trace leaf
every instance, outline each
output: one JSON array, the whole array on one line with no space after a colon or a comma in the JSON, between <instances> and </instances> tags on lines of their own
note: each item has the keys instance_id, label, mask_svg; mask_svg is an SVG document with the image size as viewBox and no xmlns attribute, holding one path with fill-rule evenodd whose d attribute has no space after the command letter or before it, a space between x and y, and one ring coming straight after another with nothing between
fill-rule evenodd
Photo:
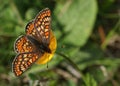
<instances>
[{"instance_id":1,"label":"leaf","mask_svg":"<svg viewBox=\"0 0 120 86\"><path fill-rule=\"evenodd\" d=\"M83 80L84 80L85 86L98 86L97 83L93 77L88 73L87 73Z\"/></svg>"},{"instance_id":2,"label":"leaf","mask_svg":"<svg viewBox=\"0 0 120 86\"><path fill-rule=\"evenodd\" d=\"M64 4L59 2L55 10L56 14L57 16L58 14L58 19L61 24L62 28L59 29L63 29L63 30L65 34L64 38L63 36L62 39L63 43L67 43L78 46L83 46L86 42L90 35L92 31L96 16L97 12L97 7L96 0L88 0L90 1L82 0L70 0L65 3ZM60 10L60 12L57 11Z\"/></svg>"}]
</instances>

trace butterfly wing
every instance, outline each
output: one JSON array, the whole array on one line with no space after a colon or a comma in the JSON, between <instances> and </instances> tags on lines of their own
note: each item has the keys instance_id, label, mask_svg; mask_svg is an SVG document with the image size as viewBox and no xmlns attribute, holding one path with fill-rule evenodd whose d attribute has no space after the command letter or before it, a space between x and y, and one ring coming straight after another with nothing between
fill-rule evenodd
<instances>
[{"instance_id":1,"label":"butterfly wing","mask_svg":"<svg viewBox=\"0 0 120 86\"><path fill-rule=\"evenodd\" d=\"M15 42L14 47L15 52L18 53L31 52L35 51L36 49L36 47L29 41L25 35L19 37L18 38Z\"/></svg>"},{"instance_id":2,"label":"butterfly wing","mask_svg":"<svg viewBox=\"0 0 120 86\"><path fill-rule=\"evenodd\" d=\"M26 26L25 31L27 35L31 36L36 39L39 39L38 36L39 38L39 35L35 28L34 27L34 20L30 21Z\"/></svg>"},{"instance_id":3,"label":"butterfly wing","mask_svg":"<svg viewBox=\"0 0 120 86\"><path fill-rule=\"evenodd\" d=\"M30 53L21 53L16 56L14 60L12 65L13 67L12 71L13 71L16 76L20 76L23 72L24 74L24 70L25 71L35 62L36 62L39 57L43 55L42 54L35 52L37 53L33 52L28 52Z\"/></svg>"},{"instance_id":4,"label":"butterfly wing","mask_svg":"<svg viewBox=\"0 0 120 86\"><path fill-rule=\"evenodd\" d=\"M50 30L51 26L50 28L51 22L51 13L49 8L47 8L43 9L43 10L39 12L34 21L34 28L35 28L37 33L38 33L40 40L38 41L42 41L42 42L47 44L48 45L50 41Z\"/></svg>"},{"instance_id":5,"label":"butterfly wing","mask_svg":"<svg viewBox=\"0 0 120 86\"><path fill-rule=\"evenodd\" d=\"M17 77L18 76L19 76L25 71L35 62L39 59L38 58L43 56L43 53L42 52L38 52L36 45L30 41L27 37L31 37L34 38L42 44L46 44L49 45L50 41L50 33L51 29L50 31L51 14L50 10L47 8L43 10L39 12L40 13L36 16L35 20L32 21L27 24L25 32L26 32L26 35L22 36L21 36L15 41L14 48L16 53L18 53L18 54L15 58L13 62L13 71Z\"/></svg>"}]
</instances>

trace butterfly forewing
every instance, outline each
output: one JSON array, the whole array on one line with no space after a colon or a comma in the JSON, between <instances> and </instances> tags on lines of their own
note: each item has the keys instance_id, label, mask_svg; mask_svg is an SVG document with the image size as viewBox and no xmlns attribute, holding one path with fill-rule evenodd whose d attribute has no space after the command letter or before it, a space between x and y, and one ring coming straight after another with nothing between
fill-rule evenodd
<instances>
[{"instance_id":1,"label":"butterfly forewing","mask_svg":"<svg viewBox=\"0 0 120 86\"><path fill-rule=\"evenodd\" d=\"M35 52L30 52L28 53L22 53L17 55L13 62L13 71L17 77L18 76L19 76L30 67L33 63L37 61L37 59L43 54L33 53Z\"/></svg>"},{"instance_id":2,"label":"butterfly forewing","mask_svg":"<svg viewBox=\"0 0 120 86\"><path fill-rule=\"evenodd\" d=\"M21 36L16 40L14 45L14 49L16 52L17 53L31 52L35 51L35 46L29 41L25 35Z\"/></svg>"},{"instance_id":3,"label":"butterfly forewing","mask_svg":"<svg viewBox=\"0 0 120 86\"><path fill-rule=\"evenodd\" d=\"M41 39L43 43L49 44L50 38L50 31L51 25L50 27L51 23L51 13L49 9L50 8L47 8L39 12L34 21L34 26L37 31L38 32L40 37L38 38L43 38Z\"/></svg>"}]
</instances>

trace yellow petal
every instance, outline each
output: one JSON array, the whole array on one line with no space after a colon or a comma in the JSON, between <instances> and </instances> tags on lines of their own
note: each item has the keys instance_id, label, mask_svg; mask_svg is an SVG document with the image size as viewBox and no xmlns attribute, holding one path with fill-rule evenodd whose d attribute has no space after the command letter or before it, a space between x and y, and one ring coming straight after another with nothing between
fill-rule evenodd
<instances>
[{"instance_id":1,"label":"yellow petal","mask_svg":"<svg viewBox=\"0 0 120 86\"><path fill-rule=\"evenodd\" d=\"M35 63L40 64L44 64L51 60L53 56L57 46L57 42L55 37L53 33L52 32L51 30L50 35L50 42L49 47L51 51L51 53L47 53L45 52L43 56L39 58L37 62Z\"/></svg>"}]
</instances>

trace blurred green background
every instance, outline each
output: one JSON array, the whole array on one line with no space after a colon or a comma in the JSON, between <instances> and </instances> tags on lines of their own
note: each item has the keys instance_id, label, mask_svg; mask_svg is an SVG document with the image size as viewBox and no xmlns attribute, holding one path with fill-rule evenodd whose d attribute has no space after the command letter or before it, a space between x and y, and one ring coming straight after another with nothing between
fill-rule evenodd
<instances>
[{"instance_id":1,"label":"blurred green background","mask_svg":"<svg viewBox=\"0 0 120 86\"><path fill-rule=\"evenodd\" d=\"M18 0L0 0L0 86L120 86L120 1L118 0ZM38 12L46 7L50 8L52 13L52 29L57 39L58 44L56 52L52 60L48 64L48 69L47 64L43 65L39 65L35 64L27 71L23 75L19 77L15 77L12 71L12 62L16 54L14 51L14 42L18 36L25 34L25 26L30 20L34 19Z\"/></svg>"}]
</instances>

